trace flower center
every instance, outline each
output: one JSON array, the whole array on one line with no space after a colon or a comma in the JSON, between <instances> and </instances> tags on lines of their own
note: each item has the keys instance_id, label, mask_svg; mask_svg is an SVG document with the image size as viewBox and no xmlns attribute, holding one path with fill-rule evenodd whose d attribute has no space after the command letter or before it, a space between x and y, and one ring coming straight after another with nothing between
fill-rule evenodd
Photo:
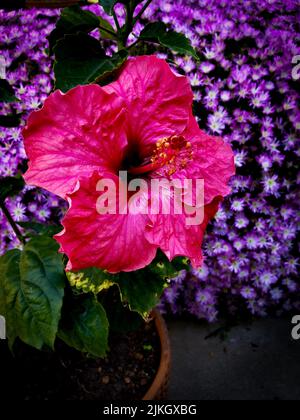
<instances>
[{"instance_id":1,"label":"flower center","mask_svg":"<svg viewBox=\"0 0 300 420\"><path fill-rule=\"evenodd\" d=\"M161 139L158 141L151 157L150 163L146 165L134 168L130 168L129 173L133 175L138 175L156 171L160 176L170 177L178 171L184 169L193 156L192 145L182 136L175 136L177 135Z\"/></svg>"}]
</instances>

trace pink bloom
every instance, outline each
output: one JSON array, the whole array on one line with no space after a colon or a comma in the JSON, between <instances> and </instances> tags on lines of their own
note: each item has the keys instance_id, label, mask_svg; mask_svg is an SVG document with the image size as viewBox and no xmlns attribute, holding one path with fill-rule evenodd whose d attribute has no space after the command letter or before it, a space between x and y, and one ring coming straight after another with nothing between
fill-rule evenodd
<instances>
[{"instance_id":1,"label":"pink bloom","mask_svg":"<svg viewBox=\"0 0 300 420\"><path fill-rule=\"evenodd\" d=\"M113 272L138 270L152 262L159 247L171 259L177 256L187 256L197 268L202 262L201 244L207 224L215 214L222 198L230 192L228 185L229 178L234 174L234 162L232 150L222 139L209 136L200 130L192 112L193 93L187 79L172 72L166 62L153 56L130 58L122 69L117 81L103 88L97 85L79 86L64 94L59 91L54 92L46 101L43 108L30 116L24 134L25 146L30 162L25 178L28 183L44 188L69 200L70 208L63 221L64 231L56 237L62 248L69 258L69 269L77 270L93 266ZM187 214L176 214L172 206L170 214L119 214L99 214L96 205L99 194L97 187L99 180L110 179L119 187L122 183L119 178L119 170L127 170L130 176L143 179L147 185L154 179L185 180L204 179L204 220L200 225L188 226L186 222ZM148 191L141 191L141 199L148 203L158 201L160 209L165 197L156 197Z\"/></svg>"}]
</instances>

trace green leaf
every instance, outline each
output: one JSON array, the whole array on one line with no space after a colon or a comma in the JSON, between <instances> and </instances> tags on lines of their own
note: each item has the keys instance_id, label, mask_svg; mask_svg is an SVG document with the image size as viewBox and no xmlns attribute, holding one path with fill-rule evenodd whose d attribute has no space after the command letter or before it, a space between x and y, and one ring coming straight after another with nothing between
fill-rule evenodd
<instances>
[{"instance_id":1,"label":"green leaf","mask_svg":"<svg viewBox=\"0 0 300 420\"><path fill-rule=\"evenodd\" d=\"M199 57L194 48L193 48L189 39L185 37L185 35L178 33L174 31L169 31L164 35L159 37L160 44L180 54L193 56L195 59L199 60Z\"/></svg>"},{"instance_id":2,"label":"green leaf","mask_svg":"<svg viewBox=\"0 0 300 420\"><path fill-rule=\"evenodd\" d=\"M105 310L101 304L97 301L95 297L90 296L86 296L82 302L76 304L66 316L61 324L58 335L65 343L81 352L88 353L95 357L105 357L108 347L108 335L109 325Z\"/></svg>"},{"instance_id":3,"label":"green leaf","mask_svg":"<svg viewBox=\"0 0 300 420\"><path fill-rule=\"evenodd\" d=\"M35 234L47 236L52 237L62 231L62 226L52 225L45 225L40 223L34 222L18 222L18 225L24 229L27 230L31 231Z\"/></svg>"},{"instance_id":4,"label":"green leaf","mask_svg":"<svg viewBox=\"0 0 300 420\"><path fill-rule=\"evenodd\" d=\"M102 304L106 311L108 318L110 327L110 331L121 333L126 333L130 332L135 331L143 324L144 320L138 313L134 311L130 311L128 307L124 306L121 301L120 292L118 286L114 286L109 289L104 293L100 294L98 298Z\"/></svg>"},{"instance_id":5,"label":"green leaf","mask_svg":"<svg viewBox=\"0 0 300 420\"><path fill-rule=\"evenodd\" d=\"M92 293L95 295L99 294L102 290L106 290L115 284L114 281L114 276L101 270L97 268L90 268L75 272L67 272L67 277L71 286L76 288L76 289L85 293Z\"/></svg>"},{"instance_id":6,"label":"green leaf","mask_svg":"<svg viewBox=\"0 0 300 420\"><path fill-rule=\"evenodd\" d=\"M111 57L106 56L104 51L97 40L83 33L73 35L68 35L57 43L54 49L56 60L54 68L56 80L56 88L60 89L65 92L70 89L80 84L83 85L98 82L110 73L118 69L124 62L127 56L126 52L120 52Z\"/></svg>"},{"instance_id":7,"label":"green leaf","mask_svg":"<svg viewBox=\"0 0 300 420\"><path fill-rule=\"evenodd\" d=\"M162 22L153 22L148 24L147 24L140 34L140 39L152 41L157 41L159 36L160 36L164 35L167 31L167 29L166 25Z\"/></svg>"},{"instance_id":8,"label":"green leaf","mask_svg":"<svg viewBox=\"0 0 300 420\"><path fill-rule=\"evenodd\" d=\"M106 13L112 15L113 9L115 5L118 1L119 0L99 0L99 3L103 8Z\"/></svg>"},{"instance_id":9,"label":"green leaf","mask_svg":"<svg viewBox=\"0 0 300 420\"><path fill-rule=\"evenodd\" d=\"M83 9L78 5L73 5L75 6L68 7L62 10L60 18L57 22L56 27L51 33L48 38L51 51L53 49L58 40L64 38L65 35L70 34L74 34L78 32L84 32L88 33L100 26L99 25L99 18L93 13L89 11Z\"/></svg>"},{"instance_id":10,"label":"green leaf","mask_svg":"<svg viewBox=\"0 0 300 420\"><path fill-rule=\"evenodd\" d=\"M20 250L15 249L15 250L10 251L0 257L0 270L1 274L0 279L0 315L4 316L6 320L6 334L10 348L12 348L13 344L17 337L23 335L23 332L26 331L26 322L22 315L21 308L23 308L22 301L22 296L20 292L20 277L19 266L21 254Z\"/></svg>"},{"instance_id":11,"label":"green leaf","mask_svg":"<svg viewBox=\"0 0 300 420\"><path fill-rule=\"evenodd\" d=\"M189 269L189 261L185 258L179 257L170 262L163 252L159 250L155 259L149 266L141 270L129 273L119 273L115 280L119 287L123 304L127 304L130 309L137 312L146 319L149 313L159 302L162 294L165 288L168 287L168 280L175 277L180 271Z\"/></svg>"},{"instance_id":12,"label":"green leaf","mask_svg":"<svg viewBox=\"0 0 300 420\"><path fill-rule=\"evenodd\" d=\"M75 272L68 272L67 277L72 287L76 288L77 291L84 293L92 293L98 295L102 298L101 292L105 290L109 292L109 297L111 290L115 290L113 286L118 286L120 293L122 303L132 311L134 311L146 319L150 311L158 304L162 294L167 285L168 280L175 277L180 271L189 269L189 261L185 258L178 257L171 262L168 259L160 250L156 258L149 266L144 269L133 272L127 273L110 274L97 268L91 268ZM110 313L116 310L117 301L112 304L108 304L107 308L114 307L113 311L107 310L109 314L109 318L114 320L118 317ZM107 303L107 298L103 300L103 304Z\"/></svg>"},{"instance_id":13,"label":"green leaf","mask_svg":"<svg viewBox=\"0 0 300 420\"><path fill-rule=\"evenodd\" d=\"M67 277L72 287L83 293L92 293L96 296L104 290L108 290L113 286L118 286L120 292L122 303L132 311L138 312L142 317L147 318L149 312L158 304L163 291L166 286L166 280L167 276L162 271L153 269L152 265L144 269L135 272L125 273L120 273L113 275L96 268L92 268L76 272L68 272Z\"/></svg>"},{"instance_id":14,"label":"green leaf","mask_svg":"<svg viewBox=\"0 0 300 420\"><path fill-rule=\"evenodd\" d=\"M133 3L134 8L139 4L143 2L145 0L98 0L100 5L101 5L107 14L112 15L114 6L118 3L125 4L123 5L128 5L131 3Z\"/></svg>"},{"instance_id":15,"label":"green leaf","mask_svg":"<svg viewBox=\"0 0 300 420\"><path fill-rule=\"evenodd\" d=\"M116 40L117 38L117 33L116 35L115 30L113 27L108 21L101 17L99 17L100 27L100 32L102 39Z\"/></svg>"},{"instance_id":16,"label":"green leaf","mask_svg":"<svg viewBox=\"0 0 300 420\"><path fill-rule=\"evenodd\" d=\"M10 85L7 80L0 79L0 102L9 103L15 102L20 101L15 97L13 88Z\"/></svg>"},{"instance_id":17,"label":"green leaf","mask_svg":"<svg viewBox=\"0 0 300 420\"><path fill-rule=\"evenodd\" d=\"M170 262L164 253L160 250L159 250L155 259L151 264L149 268L152 272L161 277L167 281L177 276L179 272L190 269L190 262L187 258L183 257L178 257L174 259Z\"/></svg>"},{"instance_id":18,"label":"green leaf","mask_svg":"<svg viewBox=\"0 0 300 420\"><path fill-rule=\"evenodd\" d=\"M39 349L45 345L53 349L59 323L64 293L65 281L64 268L61 255L58 254L58 244L50 238L40 236L34 238L25 245L23 252L17 250L11 251L0 258L0 270L1 274L0 281L0 306L2 314L6 317L9 343L11 348L17 336L27 344Z\"/></svg>"},{"instance_id":19,"label":"green leaf","mask_svg":"<svg viewBox=\"0 0 300 420\"><path fill-rule=\"evenodd\" d=\"M166 285L165 279L153 272L148 268L129 273L120 273L117 280L117 283L120 289L122 302L127 304L130 310L138 312L140 315L146 319L149 313L159 302Z\"/></svg>"},{"instance_id":20,"label":"green leaf","mask_svg":"<svg viewBox=\"0 0 300 420\"><path fill-rule=\"evenodd\" d=\"M0 201L4 201L7 197L12 197L18 195L23 189L25 185L25 183L22 177L20 176L15 176L17 177L12 177L0 178Z\"/></svg>"},{"instance_id":21,"label":"green leaf","mask_svg":"<svg viewBox=\"0 0 300 420\"><path fill-rule=\"evenodd\" d=\"M190 40L180 33L170 30L168 31L167 27L164 23L160 22L156 22L154 23L149 23L140 34L140 39L147 41L156 42L169 49L180 54L193 56L195 59L199 60L199 57L195 50L192 46Z\"/></svg>"}]
</instances>

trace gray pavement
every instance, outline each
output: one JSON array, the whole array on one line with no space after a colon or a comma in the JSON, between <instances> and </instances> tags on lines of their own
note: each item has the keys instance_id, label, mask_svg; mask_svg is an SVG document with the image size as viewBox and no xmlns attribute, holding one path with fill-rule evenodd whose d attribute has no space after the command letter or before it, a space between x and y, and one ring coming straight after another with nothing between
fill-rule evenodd
<instances>
[{"instance_id":1,"label":"gray pavement","mask_svg":"<svg viewBox=\"0 0 300 420\"><path fill-rule=\"evenodd\" d=\"M199 322L181 320L168 322L173 352L173 362L169 398L171 400L300 400L300 341L294 341L291 336L292 325L290 319L268 319L255 321L251 324L243 324L231 328L223 338L221 333L208 339L204 339L221 326L219 325L209 325Z\"/></svg>"}]
</instances>

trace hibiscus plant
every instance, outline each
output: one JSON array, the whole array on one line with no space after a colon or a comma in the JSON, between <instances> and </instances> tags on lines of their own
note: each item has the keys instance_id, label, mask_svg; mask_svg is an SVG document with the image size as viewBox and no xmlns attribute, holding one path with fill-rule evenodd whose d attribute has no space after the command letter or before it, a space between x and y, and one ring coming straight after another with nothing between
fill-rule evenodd
<instances>
[{"instance_id":1,"label":"hibiscus plant","mask_svg":"<svg viewBox=\"0 0 300 420\"><path fill-rule=\"evenodd\" d=\"M49 53L55 56L54 68L56 89L46 100L42 108L30 114L23 132L24 144L29 163L25 174L0 180L0 206L21 245L0 257L0 314L6 318L8 340L11 348L17 338L36 349L54 348L57 337L78 350L96 357L104 357L108 349L109 329L126 331L136 327L143 319L147 320L151 311L157 304L170 279L179 271L202 265L201 245L207 224L217 211L222 198L229 193L228 180L234 173L233 155L230 147L222 139L210 136L201 131L192 112L193 93L187 78L176 73L165 60L152 54L158 44L167 55L168 47L179 54L191 55L197 60L197 55L188 40L162 23L150 23L131 41L135 26L151 1L98 1L112 18L104 19L77 5L64 9L49 39ZM45 225L34 222L15 223L5 202L24 188L24 177L28 188L39 187L59 196L68 207L61 225ZM163 188L162 196L149 188L152 181L202 181L203 197L199 203L193 193L184 212L179 214L173 205L166 212L162 209L167 198L174 197L176 189ZM10 85L0 84L1 101L15 101ZM121 22L115 11L116 3L123 3L126 18ZM201 213L201 222L192 224L188 222L191 215L190 208ZM158 211L148 212L150 202Z\"/></svg>"}]
</instances>

